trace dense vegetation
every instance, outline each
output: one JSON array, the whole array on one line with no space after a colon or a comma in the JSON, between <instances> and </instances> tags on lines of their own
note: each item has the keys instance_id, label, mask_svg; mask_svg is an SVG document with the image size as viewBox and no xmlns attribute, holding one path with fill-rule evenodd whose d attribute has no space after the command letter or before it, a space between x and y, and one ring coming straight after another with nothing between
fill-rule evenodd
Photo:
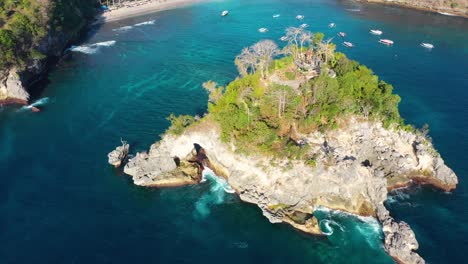
<instances>
[{"instance_id":1,"label":"dense vegetation","mask_svg":"<svg viewBox=\"0 0 468 264\"><path fill-rule=\"evenodd\" d=\"M70 36L72 36L80 30L86 21L94 15L96 11L96 0L0 0L0 71L13 66L24 68L32 59L40 59L45 57L44 51L39 48L40 43L48 33L64 32Z\"/></svg>"},{"instance_id":2,"label":"dense vegetation","mask_svg":"<svg viewBox=\"0 0 468 264\"><path fill-rule=\"evenodd\" d=\"M403 123L398 111L399 96L392 93L392 86L380 80L371 70L355 61L348 59L343 53L335 52L334 44L323 41L323 34L315 34L296 28L290 28L287 34L290 43L280 52L276 44L268 40L262 41L244 50L235 60L242 76L232 82L226 87L217 87L211 80L203 85L209 93L208 117L216 121L221 127L223 141L234 141L240 151L251 152L249 151L262 152L292 158L302 158L307 152L307 144L303 141L304 135L319 130L333 129L350 116L361 116L362 118L382 120L386 126ZM187 125L192 122L172 122L178 125ZM271 60L275 56L280 56L278 60ZM297 85L288 81L296 81ZM172 116L173 121L178 119Z\"/></svg>"}]
</instances>

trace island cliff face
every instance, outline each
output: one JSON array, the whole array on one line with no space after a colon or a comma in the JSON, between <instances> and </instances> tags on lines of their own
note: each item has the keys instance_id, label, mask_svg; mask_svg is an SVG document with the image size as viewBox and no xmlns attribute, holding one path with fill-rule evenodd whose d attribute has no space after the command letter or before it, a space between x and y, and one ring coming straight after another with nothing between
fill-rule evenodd
<instances>
[{"instance_id":1,"label":"island cliff face","mask_svg":"<svg viewBox=\"0 0 468 264\"><path fill-rule=\"evenodd\" d=\"M320 206L365 216L374 216L382 223L385 236L385 248L392 257L403 263L423 263L422 258L414 251L419 247L414 234L406 223L393 221L383 204L390 189L416 183L427 183L446 191L454 189L458 183L456 175L444 163L431 144L426 139L409 132L383 128L381 123L352 118L347 125L337 130L324 133L317 132L306 136L308 141L313 147L311 151L316 155L316 166L312 168L299 161L278 160L260 155L248 155L237 153L235 146L223 143L220 138L220 130L213 122L208 120L189 128L181 136L166 135L157 143L152 145L148 153L139 153L125 166L124 173L131 175L136 185L154 187L183 185L197 183L200 179L199 165L195 164L191 170L187 169L187 164L192 164L195 156L194 143L203 147L207 158L204 162L219 175L224 177L242 200L250 203L257 204L271 223L288 223L300 230L314 234L321 234L317 221L313 215L314 209ZM180 160L179 166L174 160Z\"/></svg>"},{"instance_id":2,"label":"island cliff face","mask_svg":"<svg viewBox=\"0 0 468 264\"><path fill-rule=\"evenodd\" d=\"M20 104L27 104L29 99L28 88L43 77L47 71L49 59L61 56L63 51L70 42L76 40L96 12L95 8L98 2L94 0L32 0L24 3L19 1L0 4L0 105L13 103Z\"/></svg>"},{"instance_id":3,"label":"island cliff face","mask_svg":"<svg viewBox=\"0 0 468 264\"><path fill-rule=\"evenodd\" d=\"M242 77L235 80L226 87L218 87L211 80L202 85L209 93L208 114L202 118L170 115L172 125L160 141L152 145L149 152L138 153L124 166L124 172L132 177L136 185L154 187L176 186L200 183L202 170L208 168L225 179L243 201L256 204L271 223L287 223L304 232L323 235L314 213L320 206L359 215L375 217L382 225L385 250L399 263L425 263L415 251L418 247L417 238L407 223L394 221L384 204L390 190L415 184L428 184L445 191L452 191L458 183L455 173L447 167L427 136L427 129L418 130L405 124L399 115L398 108L399 97L392 93L392 86L382 81L366 67L349 59L342 53L334 52L335 45L324 41L321 33L313 34L301 28L287 28L285 37L289 43L281 54L273 41L263 40L246 49L234 60ZM283 55L279 60L272 60L277 55Z\"/></svg>"},{"instance_id":4,"label":"island cliff face","mask_svg":"<svg viewBox=\"0 0 468 264\"><path fill-rule=\"evenodd\" d=\"M464 17L468 17L468 2L465 0L404 0L357 0L361 2L381 3L391 5L396 5L411 8L434 12L445 13Z\"/></svg>"}]
</instances>

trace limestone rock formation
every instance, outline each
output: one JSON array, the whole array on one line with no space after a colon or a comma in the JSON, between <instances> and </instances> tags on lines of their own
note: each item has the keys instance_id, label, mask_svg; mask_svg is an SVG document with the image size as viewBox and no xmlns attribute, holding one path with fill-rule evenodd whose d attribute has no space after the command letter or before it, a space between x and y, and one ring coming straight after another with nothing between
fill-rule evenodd
<instances>
[{"instance_id":1,"label":"limestone rock formation","mask_svg":"<svg viewBox=\"0 0 468 264\"><path fill-rule=\"evenodd\" d=\"M108 163L114 166L115 167L119 167L123 164L122 163L128 155L129 151L129 147L130 147L128 143L124 141L122 141L122 145L117 147L115 150L111 151L108 155Z\"/></svg>"},{"instance_id":2,"label":"limestone rock formation","mask_svg":"<svg viewBox=\"0 0 468 264\"><path fill-rule=\"evenodd\" d=\"M124 171L133 177L134 184L145 186L168 186L197 183L200 172L204 165L215 171L217 175L225 177L232 188L236 190L242 200L251 203L257 204L269 221L273 223L285 222L302 231L315 234L322 234L314 214L315 207L321 206L360 215L376 217L382 224L385 237L385 249L395 259L403 263L423 263L423 259L414 251L419 247L414 234L406 223L393 221L383 204L390 189L411 184L430 184L447 191L454 189L458 183L456 175L445 164L430 142L423 136L397 129L385 129L381 123L352 117L346 124L341 124L339 129L323 133L317 132L307 135L299 135L305 143L309 145L315 159L315 166L308 165L302 160L281 160L253 153L248 156L237 152L234 144L226 144L221 141L219 127L207 120L203 120L198 124L190 127L180 136L166 135L157 143L152 145L149 153L140 153L127 164ZM194 150L194 143L202 147L203 151Z\"/></svg>"},{"instance_id":3,"label":"limestone rock formation","mask_svg":"<svg viewBox=\"0 0 468 264\"><path fill-rule=\"evenodd\" d=\"M24 90L23 81L20 75L16 69L12 69L7 72L3 74L3 78L0 81L0 101L10 99L15 99L19 102L23 102L23 104L27 104L28 98L29 100L29 95L25 89Z\"/></svg>"}]
</instances>

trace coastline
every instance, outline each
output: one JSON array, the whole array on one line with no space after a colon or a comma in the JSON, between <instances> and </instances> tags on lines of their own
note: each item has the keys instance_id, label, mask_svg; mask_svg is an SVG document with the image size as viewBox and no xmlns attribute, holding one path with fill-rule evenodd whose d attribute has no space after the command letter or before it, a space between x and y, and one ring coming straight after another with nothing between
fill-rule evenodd
<instances>
[{"instance_id":1,"label":"coastline","mask_svg":"<svg viewBox=\"0 0 468 264\"><path fill-rule=\"evenodd\" d=\"M465 13L464 13L460 11L446 8L433 7L429 6L419 6L414 4L416 3L412 2L408 3L404 2L393 1L383 0L358 0L358 2L376 4L380 4L390 6L394 6L428 12L435 13L446 16L453 17L468 18L468 14L466 10Z\"/></svg>"},{"instance_id":2,"label":"coastline","mask_svg":"<svg viewBox=\"0 0 468 264\"><path fill-rule=\"evenodd\" d=\"M152 13L160 11L168 10L208 1L209 0L174 0L166 2L154 1L139 5L140 6L126 7L121 8L98 15L97 20L91 25L97 25L120 20Z\"/></svg>"}]
</instances>

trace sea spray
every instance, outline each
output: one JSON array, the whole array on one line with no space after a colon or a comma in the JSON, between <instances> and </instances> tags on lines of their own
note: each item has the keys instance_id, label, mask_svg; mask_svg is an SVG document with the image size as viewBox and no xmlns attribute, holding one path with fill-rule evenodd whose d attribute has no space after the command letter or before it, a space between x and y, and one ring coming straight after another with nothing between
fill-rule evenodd
<instances>
[{"instance_id":1,"label":"sea spray","mask_svg":"<svg viewBox=\"0 0 468 264\"><path fill-rule=\"evenodd\" d=\"M213 171L205 167L202 174L202 178L201 182L207 182L211 185L209 191L203 194L201 198L197 201L195 205L196 209L195 213L197 217L203 218L207 217L210 213L210 206L213 205L221 204L225 201L226 195L235 192L229 185L226 180L221 177L215 175Z\"/></svg>"},{"instance_id":2,"label":"sea spray","mask_svg":"<svg viewBox=\"0 0 468 264\"><path fill-rule=\"evenodd\" d=\"M78 52L90 55L93 54L97 53L100 49L102 47L109 47L115 45L116 41L112 40L111 41L107 41L91 44L84 45L78 46L73 46L67 50L74 52Z\"/></svg>"},{"instance_id":3,"label":"sea spray","mask_svg":"<svg viewBox=\"0 0 468 264\"><path fill-rule=\"evenodd\" d=\"M351 243L366 243L372 248L378 248L381 244L383 237L380 224L375 218L355 215L343 211L330 209L322 206L319 206L314 209L314 214L318 219L320 228L323 234L329 237L330 241L334 243L345 243L342 241L347 241Z\"/></svg>"}]
</instances>

